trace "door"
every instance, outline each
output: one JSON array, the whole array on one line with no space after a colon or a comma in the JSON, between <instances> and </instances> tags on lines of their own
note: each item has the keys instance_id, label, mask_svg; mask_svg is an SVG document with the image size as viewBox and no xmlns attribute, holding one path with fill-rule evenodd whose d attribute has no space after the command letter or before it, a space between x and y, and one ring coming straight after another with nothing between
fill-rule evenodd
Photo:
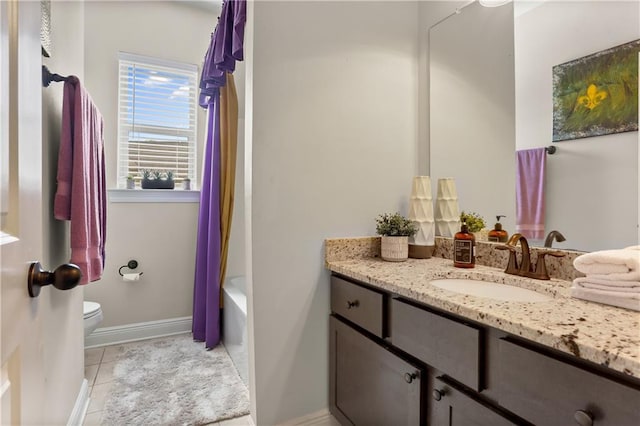
<instances>
[{"instance_id":1,"label":"door","mask_svg":"<svg viewBox=\"0 0 640 426\"><path fill-rule=\"evenodd\" d=\"M330 392L330 410L344 425L348 421L356 426L365 425L421 425L421 393L423 372L336 318L332 316L330 320L330 361L331 365Z\"/></svg>"},{"instance_id":2,"label":"door","mask_svg":"<svg viewBox=\"0 0 640 426\"><path fill-rule=\"evenodd\" d=\"M42 184L42 145L40 14L40 2L8 0L0 2L0 65L1 69L0 88L0 302L1 373L0 378L0 419L3 424L43 424L44 376L41 324L37 300L29 297L26 284L28 268L31 262L41 258L43 249Z\"/></svg>"}]
</instances>

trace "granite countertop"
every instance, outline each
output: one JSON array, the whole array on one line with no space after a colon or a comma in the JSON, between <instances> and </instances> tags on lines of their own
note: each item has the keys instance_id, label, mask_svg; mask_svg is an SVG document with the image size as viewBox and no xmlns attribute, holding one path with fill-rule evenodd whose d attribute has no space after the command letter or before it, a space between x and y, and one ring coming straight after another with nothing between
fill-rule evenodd
<instances>
[{"instance_id":1,"label":"granite countertop","mask_svg":"<svg viewBox=\"0 0 640 426\"><path fill-rule=\"evenodd\" d=\"M426 304L556 349L635 377L640 377L640 312L580 300L568 296L571 282L555 279L548 281L536 280L505 274L502 269L479 265L472 269L454 268L451 260L439 258L423 259L409 259L405 262L387 262L378 258L366 257L343 260L327 257L326 266L332 271L382 289ZM456 293L438 288L429 284L430 280L439 278L467 278L508 284L530 289L552 296L553 300L541 302L523 302L501 301Z\"/></svg>"}]
</instances>

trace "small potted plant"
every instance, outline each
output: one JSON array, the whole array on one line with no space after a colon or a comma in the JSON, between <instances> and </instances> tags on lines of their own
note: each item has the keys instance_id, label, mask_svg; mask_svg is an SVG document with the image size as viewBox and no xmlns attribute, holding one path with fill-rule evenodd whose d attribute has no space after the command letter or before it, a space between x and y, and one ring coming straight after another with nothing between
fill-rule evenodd
<instances>
[{"instance_id":1,"label":"small potted plant","mask_svg":"<svg viewBox=\"0 0 640 426\"><path fill-rule=\"evenodd\" d=\"M141 171L142 176L142 180L141 185L143 189L174 189L175 185L173 178L173 172L169 171L163 172L157 170L153 171L145 169Z\"/></svg>"},{"instance_id":2,"label":"small potted plant","mask_svg":"<svg viewBox=\"0 0 640 426\"><path fill-rule=\"evenodd\" d=\"M486 224L483 218L479 214L474 212L466 213L463 210L460 215L460 222L462 223L466 222L469 232L473 233L477 241L486 241L487 237L488 231L485 230Z\"/></svg>"},{"instance_id":3,"label":"small potted plant","mask_svg":"<svg viewBox=\"0 0 640 426\"><path fill-rule=\"evenodd\" d=\"M191 190L191 180L189 177L185 177L187 178L184 178L182 182L183 182L183 190Z\"/></svg>"},{"instance_id":4,"label":"small potted plant","mask_svg":"<svg viewBox=\"0 0 640 426\"><path fill-rule=\"evenodd\" d=\"M399 262L407 260L408 256L408 238L414 235L417 231L416 225L410 220L397 213L392 214L386 213L378 216L376 220L376 231L381 237L381 256L383 260Z\"/></svg>"},{"instance_id":5,"label":"small potted plant","mask_svg":"<svg viewBox=\"0 0 640 426\"><path fill-rule=\"evenodd\" d=\"M126 179L126 189L135 189L135 181L133 175L128 175Z\"/></svg>"}]
</instances>

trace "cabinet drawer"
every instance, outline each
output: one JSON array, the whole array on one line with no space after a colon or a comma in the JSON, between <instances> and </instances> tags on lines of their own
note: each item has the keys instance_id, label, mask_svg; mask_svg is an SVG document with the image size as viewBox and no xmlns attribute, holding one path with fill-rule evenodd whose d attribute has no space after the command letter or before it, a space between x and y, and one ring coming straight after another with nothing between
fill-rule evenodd
<instances>
[{"instance_id":1,"label":"cabinet drawer","mask_svg":"<svg viewBox=\"0 0 640 426\"><path fill-rule=\"evenodd\" d=\"M384 295L335 276L331 276L331 311L362 327L373 334L381 338L385 337L383 333L383 311Z\"/></svg>"},{"instance_id":2,"label":"cabinet drawer","mask_svg":"<svg viewBox=\"0 0 640 426\"><path fill-rule=\"evenodd\" d=\"M576 415L584 417L587 412L593 419L593 425L632 426L640 425L640 391L527 348L503 339L499 341L500 377L497 388L500 405L531 422L547 426L578 424L574 419Z\"/></svg>"},{"instance_id":3,"label":"cabinet drawer","mask_svg":"<svg viewBox=\"0 0 640 426\"><path fill-rule=\"evenodd\" d=\"M399 348L449 376L475 390L481 390L480 379L480 330L395 299L391 303L391 327L390 334L393 345Z\"/></svg>"}]
</instances>

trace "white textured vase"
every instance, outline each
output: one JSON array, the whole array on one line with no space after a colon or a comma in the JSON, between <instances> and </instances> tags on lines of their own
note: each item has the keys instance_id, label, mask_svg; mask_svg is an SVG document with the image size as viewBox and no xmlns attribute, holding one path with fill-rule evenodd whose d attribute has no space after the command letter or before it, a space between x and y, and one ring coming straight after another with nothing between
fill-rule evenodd
<instances>
[{"instance_id":1,"label":"white textured vase","mask_svg":"<svg viewBox=\"0 0 640 426\"><path fill-rule=\"evenodd\" d=\"M434 245L435 230L435 226L431 185L431 180L429 176L418 176L413 178L413 183L409 206L409 213L408 217L417 225L418 229L417 233L410 240L411 244L427 246Z\"/></svg>"},{"instance_id":2,"label":"white textured vase","mask_svg":"<svg viewBox=\"0 0 640 426\"><path fill-rule=\"evenodd\" d=\"M381 257L383 260L390 261L399 262L407 260L408 256L408 236L381 236Z\"/></svg>"},{"instance_id":3,"label":"white textured vase","mask_svg":"<svg viewBox=\"0 0 640 426\"><path fill-rule=\"evenodd\" d=\"M460 227L460 215L455 180L452 178L442 178L438 180L435 214L436 235L447 237L453 237L455 233L459 231Z\"/></svg>"}]
</instances>

